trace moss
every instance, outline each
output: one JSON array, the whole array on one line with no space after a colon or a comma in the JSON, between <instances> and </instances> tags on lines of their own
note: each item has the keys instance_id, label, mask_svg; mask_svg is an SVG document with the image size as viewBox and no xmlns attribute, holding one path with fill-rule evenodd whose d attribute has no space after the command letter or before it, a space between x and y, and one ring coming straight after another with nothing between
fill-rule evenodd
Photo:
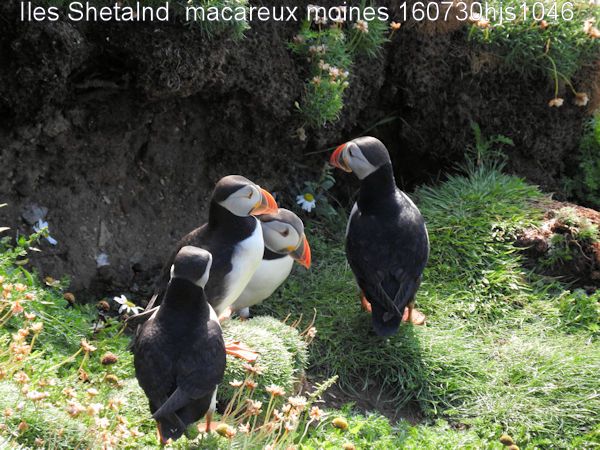
<instances>
[{"instance_id":1,"label":"moss","mask_svg":"<svg viewBox=\"0 0 600 450\"><path fill-rule=\"evenodd\" d=\"M299 378L305 368L306 362L306 344L295 329L275 319L268 317L264 317L243 321L232 320L223 325L223 330L225 341L234 340L243 342L259 353L259 357L255 364L262 368L262 374L256 379L262 388L272 384L283 387L288 393L292 392L294 384ZM228 355L225 379L219 390L219 400L226 403L233 396L234 390L229 384L230 381L237 380L243 381L247 374L243 367L244 361ZM257 389L264 400L269 400L264 392Z\"/></svg>"}]
</instances>

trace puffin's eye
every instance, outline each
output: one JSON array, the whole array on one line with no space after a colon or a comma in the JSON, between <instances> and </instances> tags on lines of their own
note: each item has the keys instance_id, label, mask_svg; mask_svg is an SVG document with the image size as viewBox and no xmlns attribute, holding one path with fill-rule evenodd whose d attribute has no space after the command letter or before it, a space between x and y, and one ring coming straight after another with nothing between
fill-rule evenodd
<instances>
[{"instance_id":1,"label":"puffin's eye","mask_svg":"<svg viewBox=\"0 0 600 450\"><path fill-rule=\"evenodd\" d=\"M353 157L352 149L349 149L349 156L352 157Z\"/></svg>"},{"instance_id":2,"label":"puffin's eye","mask_svg":"<svg viewBox=\"0 0 600 450\"><path fill-rule=\"evenodd\" d=\"M280 233L283 237L287 237L289 234L289 229L286 228L283 232L280 232Z\"/></svg>"},{"instance_id":3,"label":"puffin's eye","mask_svg":"<svg viewBox=\"0 0 600 450\"><path fill-rule=\"evenodd\" d=\"M248 199L251 199L253 195L253 191L251 189L249 193L247 196Z\"/></svg>"}]
</instances>

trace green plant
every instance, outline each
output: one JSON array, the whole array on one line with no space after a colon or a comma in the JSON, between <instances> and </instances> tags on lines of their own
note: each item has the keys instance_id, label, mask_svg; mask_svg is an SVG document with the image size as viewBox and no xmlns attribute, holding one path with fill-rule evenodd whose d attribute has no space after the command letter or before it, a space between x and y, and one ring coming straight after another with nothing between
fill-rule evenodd
<instances>
[{"instance_id":1,"label":"green plant","mask_svg":"<svg viewBox=\"0 0 600 450\"><path fill-rule=\"evenodd\" d=\"M318 180L314 181L306 181L301 192L296 198L297 203L302 210L309 212L314 211L315 215L324 219L330 222L338 218L338 213L329 201L328 192L335 184L335 179L332 174L333 168L326 162L322 169Z\"/></svg>"},{"instance_id":2,"label":"green plant","mask_svg":"<svg viewBox=\"0 0 600 450\"><path fill-rule=\"evenodd\" d=\"M251 343L252 348L261 355L267 355L267 357L260 356L256 364L261 370L260 382L263 388L272 384L282 387L287 393L293 393L295 384L303 374L307 361L305 342L296 329L290 327L275 319L268 317L261 317L245 321L230 321L224 324L223 329L225 340L233 339ZM226 380L219 392L219 398L223 401L230 401L235 391L228 382L235 380L244 380L246 371L244 367L244 362L237 358L227 357ZM255 395L253 399L269 401L263 390L261 395Z\"/></svg>"},{"instance_id":3,"label":"green plant","mask_svg":"<svg viewBox=\"0 0 600 450\"><path fill-rule=\"evenodd\" d=\"M581 289L578 289L573 292L563 296L560 301L559 308L567 329L574 332L584 330L597 338L600 334L600 290L593 294L589 295Z\"/></svg>"},{"instance_id":4,"label":"green plant","mask_svg":"<svg viewBox=\"0 0 600 450\"><path fill-rule=\"evenodd\" d=\"M560 304L566 289L560 283L536 276L523 267L520 254L513 244L516 231L537 224L543 216L532 201L541 198L538 190L518 178L499 172L493 159L481 158L481 164L473 164L467 174L450 176L442 185L419 188L413 197L427 221L431 244L431 256L417 300L417 307L429 317L425 328L403 325L396 336L382 341L372 334L369 315L360 310L359 292L344 257L343 232L338 231L330 238L311 236L315 267L308 275L293 276L261 309L277 317L309 315L314 307L318 312L315 325L319 331L310 350L310 373L324 377L338 373L340 389L353 397L366 398L387 408L417 408L426 420L415 428L401 422L392 431L388 422L376 417L364 418L349 416L347 433L321 428L305 448L337 448L348 441L360 448L502 448L497 439L507 431L520 446L537 448L573 448L572 442L579 442L579 448L593 447L596 437L593 431L600 408L600 399L593 394L599 387L596 374L600 356L598 342L589 340L589 332L574 332L574 328L566 328Z\"/></svg>"},{"instance_id":5,"label":"green plant","mask_svg":"<svg viewBox=\"0 0 600 450\"><path fill-rule=\"evenodd\" d=\"M586 125L579 147L578 163L578 172L571 179L567 180L567 189L570 193L591 206L600 207L600 114L596 114Z\"/></svg>"},{"instance_id":6,"label":"green plant","mask_svg":"<svg viewBox=\"0 0 600 450\"><path fill-rule=\"evenodd\" d=\"M387 41L388 26L386 22L376 19L368 22L359 18L352 24L343 19L336 20L331 26L327 26L327 18L317 18L314 24L308 20L303 22L299 32L290 44L290 48L294 53L310 61L310 76L301 102L295 104L309 126L319 127L338 120L344 104L343 95L349 84L350 71L354 57L363 54L369 57L377 57L382 47ZM372 3L362 0L360 5L361 17L366 6Z\"/></svg>"},{"instance_id":7,"label":"green plant","mask_svg":"<svg viewBox=\"0 0 600 450\"><path fill-rule=\"evenodd\" d=\"M340 27L313 29L309 21L304 21L298 34L290 45L293 52L309 59L311 79L307 84L302 104L297 106L310 125L315 127L337 120L343 105L343 93L349 85L348 81L351 59L345 44L346 36Z\"/></svg>"},{"instance_id":8,"label":"green plant","mask_svg":"<svg viewBox=\"0 0 600 450\"><path fill-rule=\"evenodd\" d=\"M562 207L556 214L557 225L561 227L566 227L568 232L572 235L575 240L580 243L589 243L597 241L600 237L598 226L592 223L588 218L578 214L575 208L571 207Z\"/></svg>"},{"instance_id":9,"label":"green plant","mask_svg":"<svg viewBox=\"0 0 600 450\"><path fill-rule=\"evenodd\" d=\"M528 78L534 77L541 72L546 74L555 84L554 98L558 97L560 84L565 83L572 88L571 81L576 72L585 65L597 59L600 52L600 40L593 38L593 26L585 27L585 22L589 19L595 19L596 23L600 20L600 12L594 5L582 0L570 1L562 0L555 2L546 1L542 2L513 0L505 1L495 0L485 4L484 16L475 22L471 27L469 35L472 40L501 57L502 67ZM511 20L507 15L510 10L516 16ZM504 15L498 14L501 9Z\"/></svg>"},{"instance_id":10,"label":"green plant","mask_svg":"<svg viewBox=\"0 0 600 450\"><path fill-rule=\"evenodd\" d=\"M134 377L133 357L127 349L129 337L125 336L123 324L115 318L106 317L98 328L99 316L95 306L74 304L65 301L73 295L63 292L69 283L48 279L42 283L24 268L22 262L43 232L27 237L21 236L14 245L4 238L0 252L0 412L0 446L57 449L71 449L81 447L93 449L135 449L156 446L155 427L149 412L146 398ZM284 442L302 440L308 426L320 423L324 412L312 409L312 404L335 379L301 398L277 422L271 415L275 413L274 407L294 401L295 383L303 374L307 359L306 349L310 336L272 318L264 317L244 322L232 321L223 327L226 338L248 342L260 353L260 366L242 366L241 362L228 355L228 368L220 398L227 398L227 389L237 376L245 382L254 378L258 385L251 389L245 386L233 401L229 416L224 416L231 435L191 436L191 444L206 448L226 448L231 445L247 448L262 447L277 440ZM274 400L266 388L275 383L291 397ZM258 414L249 414L247 407L261 398L270 405ZM188 448L184 440L175 444L175 448ZM247 432L238 426L247 424L252 423ZM270 420L272 429L267 433L264 427Z\"/></svg>"},{"instance_id":11,"label":"green plant","mask_svg":"<svg viewBox=\"0 0 600 450\"><path fill-rule=\"evenodd\" d=\"M184 19L191 20L190 24L199 27L201 31L206 37L212 38L226 33L234 39L241 39L250 26L246 18L248 16L242 11L248 11L249 7L249 0L187 0L186 2L180 1L179 4L183 8L197 8L198 12ZM224 20L220 13L225 9L231 10L236 12L230 20Z\"/></svg>"},{"instance_id":12,"label":"green plant","mask_svg":"<svg viewBox=\"0 0 600 450\"><path fill-rule=\"evenodd\" d=\"M474 135L475 142L473 146L468 146L466 152L466 158L467 166L462 168L468 173L475 167L485 166L487 168L492 168L500 170L504 167L507 157L503 151L501 145L507 145L514 146L513 140L503 135L494 135L487 138L483 136L480 126L475 122L471 121L470 125Z\"/></svg>"},{"instance_id":13,"label":"green plant","mask_svg":"<svg viewBox=\"0 0 600 450\"><path fill-rule=\"evenodd\" d=\"M571 239L567 236L563 234L553 234L549 241L549 246L547 254L538 261L542 268L552 268L572 261L574 257L576 249L572 248L571 243Z\"/></svg>"}]
</instances>

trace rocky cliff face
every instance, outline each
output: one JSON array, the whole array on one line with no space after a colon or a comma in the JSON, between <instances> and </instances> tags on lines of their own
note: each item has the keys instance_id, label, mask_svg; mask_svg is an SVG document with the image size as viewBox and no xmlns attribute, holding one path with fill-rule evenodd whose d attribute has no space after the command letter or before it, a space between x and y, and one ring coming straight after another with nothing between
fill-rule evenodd
<instances>
[{"instance_id":1,"label":"rocky cliff face","mask_svg":"<svg viewBox=\"0 0 600 450\"><path fill-rule=\"evenodd\" d=\"M74 290L94 293L116 291L145 292L169 248L179 237L202 222L213 183L226 173L241 173L273 191L290 192L324 163L326 153L304 156L357 136L382 119L390 119L369 132L383 139L391 150L400 184L408 188L433 178L462 158L465 148L473 140L469 121L480 122L484 132L509 135L517 144L510 152L511 169L550 189L557 189L560 175L566 171L576 151L584 112L569 105L557 111L546 106L553 89L543 80L520 80L498 70L493 58L470 46L462 29L434 35L410 25L403 28L383 50L380 58L355 60L340 122L318 130L307 130L307 140L299 140L296 131L304 122L293 106L302 94L308 66L288 50L287 43L296 33L300 24L254 24L244 39L235 42L223 36L208 40L198 30L179 24L77 24L66 22L28 24L18 21L18 1L7 0L0 7L0 202L10 205L0 210L0 223L22 233L31 233L31 222L43 215L59 245L42 244L44 251L32 261L42 274L71 276Z\"/></svg>"}]
</instances>

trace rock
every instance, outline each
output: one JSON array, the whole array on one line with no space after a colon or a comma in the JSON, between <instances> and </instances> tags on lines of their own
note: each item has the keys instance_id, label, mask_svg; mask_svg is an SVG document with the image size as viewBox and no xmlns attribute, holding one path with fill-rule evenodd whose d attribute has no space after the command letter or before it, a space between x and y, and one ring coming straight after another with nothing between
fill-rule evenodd
<instances>
[{"instance_id":1,"label":"rock","mask_svg":"<svg viewBox=\"0 0 600 450\"><path fill-rule=\"evenodd\" d=\"M68 120L58 111L53 118L45 125L43 130L46 135L53 138L65 132L70 129L70 124Z\"/></svg>"},{"instance_id":2,"label":"rock","mask_svg":"<svg viewBox=\"0 0 600 450\"><path fill-rule=\"evenodd\" d=\"M100 224L100 228L98 242L98 247L102 249L105 249L107 245L111 240L112 239L112 235L108 229L107 225L106 225L105 221L101 221Z\"/></svg>"}]
</instances>

